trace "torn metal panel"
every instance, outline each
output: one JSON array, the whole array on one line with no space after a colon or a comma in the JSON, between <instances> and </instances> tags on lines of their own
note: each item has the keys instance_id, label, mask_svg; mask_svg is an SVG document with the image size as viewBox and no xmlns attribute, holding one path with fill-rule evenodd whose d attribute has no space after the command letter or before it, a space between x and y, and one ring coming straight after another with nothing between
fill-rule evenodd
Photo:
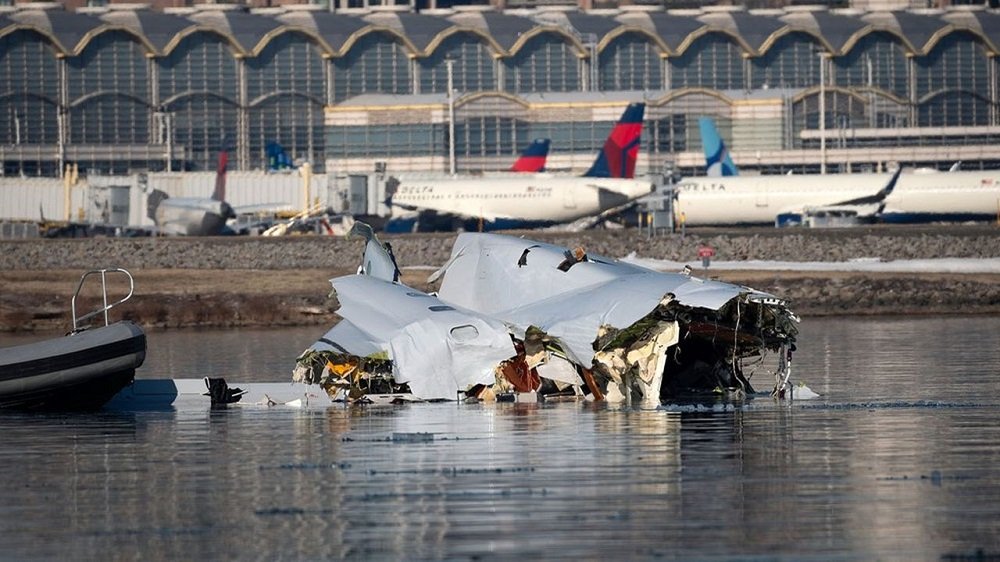
<instances>
[{"instance_id":1,"label":"torn metal panel","mask_svg":"<svg viewBox=\"0 0 1000 562\"><path fill-rule=\"evenodd\" d=\"M449 262L434 275L441 278L440 299L500 319L512 326L516 337L524 337L534 328L556 341L567 359L588 373L591 369L600 388L591 390L595 397L603 393L653 405L662 395L672 395L692 389L736 389L742 392L752 392L741 362L792 343L797 332L797 319L778 297L738 285L695 278L687 274L662 273L557 246L503 235L464 233L458 237Z\"/></svg>"},{"instance_id":2,"label":"torn metal panel","mask_svg":"<svg viewBox=\"0 0 1000 562\"><path fill-rule=\"evenodd\" d=\"M341 307L336 311L344 320L313 345L309 350L344 352L361 358L382 351L391 362L393 379L398 384L407 384L414 396L424 399L454 399L457 392L476 384L493 384L497 365L516 354L508 330L502 322L452 306L435 297L403 285L364 275L351 275L330 280Z\"/></svg>"}]
</instances>

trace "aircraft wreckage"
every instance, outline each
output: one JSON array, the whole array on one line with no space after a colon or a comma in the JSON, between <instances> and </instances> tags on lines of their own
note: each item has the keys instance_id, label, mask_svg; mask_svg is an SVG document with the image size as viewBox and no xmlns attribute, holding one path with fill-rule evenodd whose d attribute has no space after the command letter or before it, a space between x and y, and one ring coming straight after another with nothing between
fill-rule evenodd
<instances>
[{"instance_id":1,"label":"aircraft wreckage","mask_svg":"<svg viewBox=\"0 0 1000 562\"><path fill-rule=\"evenodd\" d=\"M390 246L381 244L368 226L358 222L352 232L367 239L359 274L331 279L339 322L297 359L293 380L322 386L334 399L364 400L375 396L425 400L446 399L503 400L521 396L590 398L654 407L664 400L690 394L720 393L736 398L755 393L750 380L757 370L774 377L772 394L783 398L790 390L789 376L799 320L779 297L742 286L698 278L688 273L664 273L562 247L504 235L462 232L457 238L449 260L427 280L441 285L435 296L402 284Z\"/></svg>"}]
</instances>

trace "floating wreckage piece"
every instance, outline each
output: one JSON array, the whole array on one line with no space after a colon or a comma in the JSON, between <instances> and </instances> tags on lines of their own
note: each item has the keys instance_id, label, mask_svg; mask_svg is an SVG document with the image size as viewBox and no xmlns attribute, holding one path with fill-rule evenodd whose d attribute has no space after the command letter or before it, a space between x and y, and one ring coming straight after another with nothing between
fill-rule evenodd
<instances>
[{"instance_id":1,"label":"floating wreckage piece","mask_svg":"<svg viewBox=\"0 0 1000 562\"><path fill-rule=\"evenodd\" d=\"M656 407L664 400L693 393L720 393L736 399L755 392L749 380L770 352L776 352L774 396L791 396L790 367L798 320L780 298L747 287L692 277L689 273L667 274L553 245L503 235L464 233L458 236L449 261L428 280L441 282L439 294L431 295L403 285L391 249L381 244L368 226L357 222L352 232L367 240L359 274L331 279L341 321L300 356L293 374L294 381L320 385L333 397L347 400L454 399L462 395L474 400L579 399L583 397Z\"/></svg>"},{"instance_id":2,"label":"floating wreckage piece","mask_svg":"<svg viewBox=\"0 0 1000 562\"><path fill-rule=\"evenodd\" d=\"M399 272L390 250L381 244L367 225L357 222L351 232L366 237L366 246L359 274L332 279L333 295L337 301L337 314L343 319L299 357L293 376L294 381L321 385L332 396L355 401L373 395L408 394L420 399L455 399L459 391L479 385L494 385L498 365L517 354L507 328L501 321L445 303L436 297L399 283Z\"/></svg>"},{"instance_id":3,"label":"floating wreckage piece","mask_svg":"<svg viewBox=\"0 0 1000 562\"><path fill-rule=\"evenodd\" d=\"M783 360L774 374L777 388L787 384L798 319L778 297L742 286L697 278L685 273L663 273L549 244L497 234L465 233L458 235L449 261L428 280L442 280L438 296L443 302L505 321L516 339L525 339L535 329L547 339L551 356L576 366L591 394L655 407L662 399L692 392L723 391L739 396L754 392L743 361L753 359L758 366L768 351L777 352Z\"/></svg>"}]
</instances>

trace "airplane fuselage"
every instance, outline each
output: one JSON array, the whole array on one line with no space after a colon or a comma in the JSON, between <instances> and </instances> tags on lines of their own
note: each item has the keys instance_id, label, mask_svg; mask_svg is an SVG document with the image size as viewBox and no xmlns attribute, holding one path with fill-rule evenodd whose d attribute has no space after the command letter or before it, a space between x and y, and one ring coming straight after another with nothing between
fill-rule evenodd
<instances>
[{"instance_id":1,"label":"airplane fuselage","mask_svg":"<svg viewBox=\"0 0 1000 562\"><path fill-rule=\"evenodd\" d=\"M826 175L778 175L684 178L676 187L677 193L676 214L685 213L685 223L690 226L733 224L774 224L777 216L783 213L798 212L810 207L818 207L875 194L889 181L891 174L830 174Z\"/></svg>"},{"instance_id":2,"label":"airplane fuselage","mask_svg":"<svg viewBox=\"0 0 1000 562\"><path fill-rule=\"evenodd\" d=\"M481 218L485 221L510 223L519 221L536 224L569 222L587 216L592 216L624 204L650 192L652 185L647 181L626 179L559 176L540 174L535 175L519 174L515 177L475 178L402 179L392 198L392 205L411 211L426 211L466 218Z\"/></svg>"},{"instance_id":3,"label":"airplane fuselage","mask_svg":"<svg viewBox=\"0 0 1000 562\"><path fill-rule=\"evenodd\" d=\"M222 234L226 226L227 219L235 215L227 202L204 198L169 198L160 202L155 211L154 218L160 234L194 236L208 236Z\"/></svg>"},{"instance_id":4,"label":"airplane fuselage","mask_svg":"<svg viewBox=\"0 0 1000 562\"><path fill-rule=\"evenodd\" d=\"M891 174L857 174L797 175L783 176L773 175L724 177L702 177L686 178L677 185L676 215L684 212L686 225L759 224L774 224L778 214L800 212L806 209L836 205L842 201L873 195L885 186ZM996 217L1000 209L1000 171L955 171L930 173L902 173L894 189L885 198L885 206L879 218L886 222L916 222L958 220L986 220ZM869 206L872 213L878 210Z\"/></svg>"}]
</instances>

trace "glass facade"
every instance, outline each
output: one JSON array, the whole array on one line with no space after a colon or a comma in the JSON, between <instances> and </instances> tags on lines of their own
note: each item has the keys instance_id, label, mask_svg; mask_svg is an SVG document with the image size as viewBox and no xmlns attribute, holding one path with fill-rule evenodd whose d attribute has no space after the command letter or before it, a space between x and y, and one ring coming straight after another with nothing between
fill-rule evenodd
<instances>
[{"instance_id":1,"label":"glass facade","mask_svg":"<svg viewBox=\"0 0 1000 562\"><path fill-rule=\"evenodd\" d=\"M658 45L647 36L636 33L626 33L616 38L601 51L598 58L599 86L602 91L653 90L663 89L663 68Z\"/></svg>"},{"instance_id":2,"label":"glass facade","mask_svg":"<svg viewBox=\"0 0 1000 562\"><path fill-rule=\"evenodd\" d=\"M234 28L180 25L178 37L149 37L115 27L85 38L76 53L79 34L62 37L53 28L18 22L16 9L0 31L0 146L4 174L55 174L64 160L86 160L99 169L163 168L169 152L173 169L211 170L219 149L237 150L234 169L261 169L266 165L265 146L276 141L294 158L310 161L320 173L329 157L448 156L447 127L440 124L362 124L324 129L325 109L362 94L444 94L447 88L447 61L453 61L454 87L461 93L504 92L532 104L552 93L567 93L570 103L575 92L645 92L654 114L646 112L651 157L698 149L697 116L710 113L723 123L731 114L730 102L684 99L706 89L733 98L765 90L785 92L783 106L765 119L774 143L784 148L810 148L812 140L802 140L802 129L817 129L821 39L801 28L781 27L770 37L753 38L767 47L762 53L749 53L735 28L692 26L693 36L662 37L676 51L664 56L652 25L635 28L636 14L611 22L597 52L580 49L585 33L540 14L521 17L538 21L539 28L512 34L507 28L497 29L497 44L490 40L487 26L478 31L436 21L421 31L418 19L396 27L384 13L335 38L294 26L269 28L268 36L237 29L246 17L229 20ZM924 53L925 39L907 38L904 27L873 23L828 59L826 129L930 127L1000 127L1000 66L994 44L969 27L948 24L944 14L937 33L919 32L932 40ZM460 114L455 128L457 156L484 161L515 154L530 140L547 136L558 151L595 152L611 123L533 115L520 106L513 111ZM411 103L381 99L362 111L378 113L380 104ZM263 37L261 44L237 45L237 37ZM431 45L428 52L414 52L412 44ZM415 34L410 43L403 28Z\"/></svg>"},{"instance_id":3,"label":"glass facade","mask_svg":"<svg viewBox=\"0 0 1000 562\"><path fill-rule=\"evenodd\" d=\"M705 34L694 41L690 47L678 56L670 58L671 72L671 88L676 89L688 87L696 87L723 90L728 89L744 89L743 48L727 34L713 32Z\"/></svg>"},{"instance_id":4,"label":"glass facade","mask_svg":"<svg viewBox=\"0 0 1000 562\"><path fill-rule=\"evenodd\" d=\"M805 33L791 33L780 37L763 55L751 59L751 76L750 87L755 89L766 88L805 88L820 83L820 62L817 53L821 47L814 37Z\"/></svg>"},{"instance_id":5,"label":"glass facade","mask_svg":"<svg viewBox=\"0 0 1000 562\"><path fill-rule=\"evenodd\" d=\"M906 99L909 95L908 76L908 65L905 47L899 37L886 32L875 32L863 36L845 55L832 58L834 83L841 86L864 88L870 86Z\"/></svg>"},{"instance_id":6,"label":"glass facade","mask_svg":"<svg viewBox=\"0 0 1000 562\"><path fill-rule=\"evenodd\" d=\"M412 92L411 66L405 48L397 38L388 33L368 33L357 41L344 56L333 59L334 70L333 75L334 101L342 101L350 97L367 93L408 94Z\"/></svg>"},{"instance_id":7,"label":"glass facade","mask_svg":"<svg viewBox=\"0 0 1000 562\"><path fill-rule=\"evenodd\" d=\"M576 55L574 48L564 36L551 33L543 33L532 38L513 56L504 60L505 72L505 90L512 93L545 92L560 92L577 91L581 89L580 60Z\"/></svg>"},{"instance_id":8,"label":"glass facade","mask_svg":"<svg viewBox=\"0 0 1000 562\"><path fill-rule=\"evenodd\" d=\"M489 48L482 38L472 34L456 34L447 38L429 57L418 59L420 71L420 93L441 93L447 91L447 60L453 60L453 87L460 92L492 91L496 89L496 79L493 59Z\"/></svg>"}]
</instances>

